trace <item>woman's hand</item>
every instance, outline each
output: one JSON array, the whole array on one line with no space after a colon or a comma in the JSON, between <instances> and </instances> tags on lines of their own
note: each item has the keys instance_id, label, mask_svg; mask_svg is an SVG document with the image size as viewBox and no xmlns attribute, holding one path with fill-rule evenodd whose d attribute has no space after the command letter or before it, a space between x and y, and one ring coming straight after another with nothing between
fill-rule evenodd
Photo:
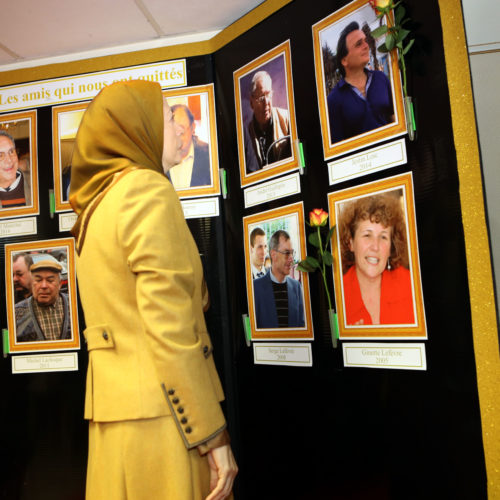
<instances>
[{"instance_id":1,"label":"woman's hand","mask_svg":"<svg viewBox=\"0 0 500 500\"><path fill-rule=\"evenodd\" d=\"M237 465L230 446L224 445L213 449L207 453L210 469L210 487L211 493L207 496L206 500L222 500L226 498L230 495L235 477L238 471Z\"/></svg>"}]
</instances>

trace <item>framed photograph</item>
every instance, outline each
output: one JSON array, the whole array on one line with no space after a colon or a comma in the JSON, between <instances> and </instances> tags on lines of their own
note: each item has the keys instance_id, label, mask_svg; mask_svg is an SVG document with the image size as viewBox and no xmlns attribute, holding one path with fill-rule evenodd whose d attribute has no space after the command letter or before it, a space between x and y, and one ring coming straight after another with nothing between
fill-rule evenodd
<instances>
[{"instance_id":1,"label":"framed photograph","mask_svg":"<svg viewBox=\"0 0 500 500\"><path fill-rule=\"evenodd\" d=\"M8 318L10 352L54 351L76 349L80 346L77 311L74 242L71 238L9 244L5 245L7 314Z\"/></svg>"},{"instance_id":2,"label":"framed photograph","mask_svg":"<svg viewBox=\"0 0 500 500\"><path fill-rule=\"evenodd\" d=\"M420 272L412 177L409 173L328 194L331 225L336 228L332 238L332 248L334 252L334 277L340 339L404 339L427 338Z\"/></svg>"},{"instance_id":3,"label":"framed photograph","mask_svg":"<svg viewBox=\"0 0 500 500\"><path fill-rule=\"evenodd\" d=\"M304 212L302 202L290 205L243 218L244 232L247 295L252 336L252 340L281 339L313 339L308 274L297 271L298 262L306 256L306 242L304 226Z\"/></svg>"},{"instance_id":4,"label":"framed photograph","mask_svg":"<svg viewBox=\"0 0 500 500\"><path fill-rule=\"evenodd\" d=\"M370 32L382 23L387 23L387 19L377 20L375 11L367 0L355 0L312 26L314 51L315 71L324 154L325 158L333 157L406 133L406 127L401 80L398 66L396 48L390 53L381 53L377 49L385 40L385 36L375 40Z\"/></svg>"},{"instance_id":5,"label":"framed photograph","mask_svg":"<svg viewBox=\"0 0 500 500\"><path fill-rule=\"evenodd\" d=\"M72 210L69 201L69 189L71 174L71 161L73 153L77 131L84 113L88 106L90 101L85 102L52 107L53 141L53 159L55 206L56 212Z\"/></svg>"},{"instance_id":6,"label":"framed photograph","mask_svg":"<svg viewBox=\"0 0 500 500\"><path fill-rule=\"evenodd\" d=\"M299 164L295 149L297 136L291 65L290 41L288 40L234 72L233 76L234 84L237 127L237 136L241 185L245 186L297 169Z\"/></svg>"},{"instance_id":7,"label":"framed photograph","mask_svg":"<svg viewBox=\"0 0 500 500\"><path fill-rule=\"evenodd\" d=\"M35 110L1 115L0 120L0 218L14 217L28 215L34 215L39 214L38 188L37 149L37 114Z\"/></svg>"},{"instance_id":8,"label":"framed photograph","mask_svg":"<svg viewBox=\"0 0 500 500\"><path fill-rule=\"evenodd\" d=\"M162 91L172 109L175 121L180 124L183 130L182 137L182 153L183 157L181 163L171 168L168 174L180 198L187 198L220 194L218 155L214 91L213 84Z\"/></svg>"}]
</instances>

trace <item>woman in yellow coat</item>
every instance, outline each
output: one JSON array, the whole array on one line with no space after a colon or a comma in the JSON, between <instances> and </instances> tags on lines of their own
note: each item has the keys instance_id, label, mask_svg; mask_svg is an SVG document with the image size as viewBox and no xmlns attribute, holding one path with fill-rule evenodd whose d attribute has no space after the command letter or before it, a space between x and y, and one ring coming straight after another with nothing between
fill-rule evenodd
<instances>
[{"instance_id":1,"label":"woman in yellow coat","mask_svg":"<svg viewBox=\"0 0 500 500\"><path fill-rule=\"evenodd\" d=\"M229 444L224 417L220 407L223 394L212 356L212 349L202 310L202 268L197 248L186 224L178 197L164 172L180 161L180 130L158 84L144 81L119 82L105 88L88 107L78 131L72 164L70 202L78 217L73 231L77 244L77 273L86 326L84 334L89 353L85 408L85 418L89 419L89 456L87 476L87 499L126 499L219 500L229 496L237 469Z\"/></svg>"}]
</instances>

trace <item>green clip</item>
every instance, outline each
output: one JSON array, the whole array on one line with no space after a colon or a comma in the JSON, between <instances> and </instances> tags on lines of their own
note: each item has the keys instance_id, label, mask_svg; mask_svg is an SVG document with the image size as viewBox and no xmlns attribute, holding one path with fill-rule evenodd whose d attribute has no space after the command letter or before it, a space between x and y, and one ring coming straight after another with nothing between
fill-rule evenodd
<instances>
[{"instance_id":1,"label":"green clip","mask_svg":"<svg viewBox=\"0 0 500 500\"><path fill-rule=\"evenodd\" d=\"M52 219L55 213L55 199L54 190L52 189L50 190L49 191L49 200L50 212L50 216Z\"/></svg>"},{"instance_id":2,"label":"green clip","mask_svg":"<svg viewBox=\"0 0 500 500\"><path fill-rule=\"evenodd\" d=\"M329 316L330 331L331 335L333 349L337 347L337 340L339 339L339 335L338 318L337 313L332 309L328 310Z\"/></svg>"},{"instance_id":3,"label":"green clip","mask_svg":"<svg viewBox=\"0 0 500 500\"><path fill-rule=\"evenodd\" d=\"M300 141L299 146L299 165L301 169L305 168L305 159L303 147L303 145Z\"/></svg>"},{"instance_id":4,"label":"green clip","mask_svg":"<svg viewBox=\"0 0 500 500\"><path fill-rule=\"evenodd\" d=\"M221 169L219 170L220 174L220 177L222 193L224 200L227 196L227 174L226 169Z\"/></svg>"},{"instance_id":5,"label":"green clip","mask_svg":"<svg viewBox=\"0 0 500 500\"><path fill-rule=\"evenodd\" d=\"M416 129L416 125L414 109L413 101L410 102L411 108L411 118L413 130L415 133Z\"/></svg>"},{"instance_id":6,"label":"green clip","mask_svg":"<svg viewBox=\"0 0 500 500\"><path fill-rule=\"evenodd\" d=\"M6 358L10 351L9 346L9 341L8 330L6 329L2 329L3 345L3 352L4 358Z\"/></svg>"},{"instance_id":7,"label":"green clip","mask_svg":"<svg viewBox=\"0 0 500 500\"><path fill-rule=\"evenodd\" d=\"M251 331L250 320L249 315L246 314L242 315L245 338L247 346L251 346Z\"/></svg>"},{"instance_id":8,"label":"green clip","mask_svg":"<svg viewBox=\"0 0 500 500\"><path fill-rule=\"evenodd\" d=\"M246 337L248 342L252 341L251 340L251 332L250 319L247 315L245 318L245 323Z\"/></svg>"}]
</instances>

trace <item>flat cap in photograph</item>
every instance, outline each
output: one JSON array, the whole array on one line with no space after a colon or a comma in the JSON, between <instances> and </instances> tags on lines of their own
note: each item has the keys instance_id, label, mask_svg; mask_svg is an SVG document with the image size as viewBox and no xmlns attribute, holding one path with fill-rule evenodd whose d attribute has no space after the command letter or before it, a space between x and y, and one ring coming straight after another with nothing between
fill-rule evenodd
<instances>
[{"instance_id":1,"label":"flat cap in photograph","mask_svg":"<svg viewBox=\"0 0 500 500\"><path fill-rule=\"evenodd\" d=\"M31 272L38 270L44 269L48 269L57 272L61 272L62 270L62 266L58 263L52 260L46 259L33 264L29 267Z\"/></svg>"}]
</instances>

